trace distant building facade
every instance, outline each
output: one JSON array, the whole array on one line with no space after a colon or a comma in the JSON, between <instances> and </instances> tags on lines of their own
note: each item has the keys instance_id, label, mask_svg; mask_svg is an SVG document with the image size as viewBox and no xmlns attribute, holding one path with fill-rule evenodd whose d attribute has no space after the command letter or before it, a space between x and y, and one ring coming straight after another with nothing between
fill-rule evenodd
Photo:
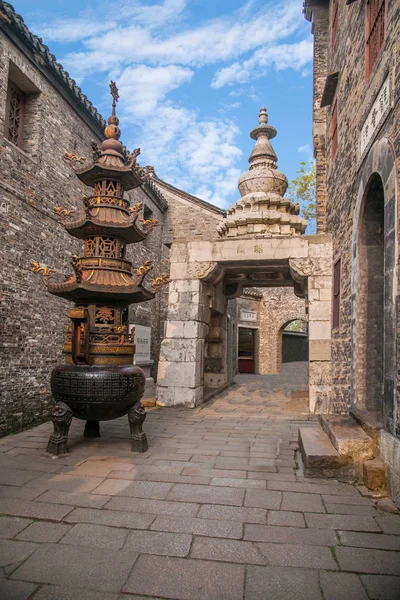
<instances>
[{"instance_id":1,"label":"distant building facade","mask_svg":"<svg viewBox=\"0 0 400 600\"><path fill-rule=\"evenodd\" d=\"M314 36L314 113L313 126L314 148L317 170L317 232L330 232L333 242L333 280L332 347L333 412L357 412L364 419L382 423L380 453L386 465L391 493L400 505L400 416L398 372L400 360L398 295L399 279L398 260L400 160L400 9L398 0L305 0L304 5L305 16L311 23Z\"/></svg>"}]
</instances>

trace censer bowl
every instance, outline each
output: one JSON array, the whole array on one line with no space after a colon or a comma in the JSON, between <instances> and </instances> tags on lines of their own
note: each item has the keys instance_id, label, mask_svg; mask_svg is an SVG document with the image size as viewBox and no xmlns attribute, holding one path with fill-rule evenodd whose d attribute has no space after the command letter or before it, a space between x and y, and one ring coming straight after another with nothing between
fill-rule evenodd
<instances>
[{"instance_id":1,"label":"censer bowl","mask_svg":"<svg viewBox=\"0 0 400 600\"><path fill-rule=\"evenodd\" d=\"M47 451L54 455L67 454L67 442L69 427L73 417L86 420L84 437L100 437L99 421L105 421L115 419L127 414L131 433L132 445L131 449L135 452L145 452L148 448L147 440L142 428L146 415L143 407L140 402L143 395L146 380L145 375L140 367L131 365L109 367L105 366L67 365L56 366L51 375L51 389L55 404L53 408L52 416L54 431L49 440Z\"/></svg>"}]
</instances>

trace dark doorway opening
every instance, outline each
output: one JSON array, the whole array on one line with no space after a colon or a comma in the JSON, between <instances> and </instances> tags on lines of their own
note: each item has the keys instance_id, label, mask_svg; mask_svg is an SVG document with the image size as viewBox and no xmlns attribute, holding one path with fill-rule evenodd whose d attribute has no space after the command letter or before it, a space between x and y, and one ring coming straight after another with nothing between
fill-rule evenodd
<instances>
[{"instance_id":1,"label":"dark doorway opening","mask_svg":"<svg viewBox=\"0 0 400 600\"><path fill-rule=\"evenodd\" d=\"M372 412L382 413L383 400L384 360L384 251L384 190L381 178L378 174L373 174L368 184L366 191L359 235L359 280L357 310L358 314L358 350L360 354L358 392L356 400L358 406Z\"/></svg>"},{"instance_id":2,"label":"dark doorway opening","mask_svg":"<svg viewBox=\"0 0 400 600\"><path fill-rule=\"evenodd\" d=\"M238 369L239 373L255 373L255 329L240 327L238 330Z\"/></svg>"}]
</instances>

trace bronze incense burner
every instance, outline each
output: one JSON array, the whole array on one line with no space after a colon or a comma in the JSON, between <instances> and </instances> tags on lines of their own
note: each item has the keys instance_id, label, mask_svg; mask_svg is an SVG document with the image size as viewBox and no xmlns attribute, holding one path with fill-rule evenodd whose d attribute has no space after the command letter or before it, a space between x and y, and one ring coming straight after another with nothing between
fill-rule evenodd
<instances>
[{"instance_id":1,"label":"bronze incense burner","mask_svg":"<svg viewBox=\"0 0 400 600\"><path fill-rule=\"evenodd\" d=\"M146 436L142 429L146 414L141 402L145 384L145 375L139 367L133 365L134 341L128 330L128 305L153 299L158 288L169 281L166 274L152 280L152 289L145 288L143 281L153 266L149 260L132 273L132 264L126 257L126 245L143 241L158 222L154 219L137 224L141 203L131 207L123 193L142 184L147 172L136 163L139 148L131 154L125 153L121 143L116 108L118 93L115 83L111 81L110 88L113 99L112 112L105 130L105 138L100 148L92 141L94 161L89 167L82 167L83 159L70 153L65 155L65 159L78 168L75 172L78 178L93 190L92 195L83 197L84 209L78 212L57 206L54 211L63 219L66 230L74 237L83 240L83 256L74 256L72 260L73 274L66 276L63 282L52 281L53 270L37 263L32 263L32 270L42 274L50 293L74 302L76 306L67 312L71 322L67 327L64 351L66 364L55 368L51 376L51 388L55 403L52 413L54 429L48 443L47 451L54 455L66 453L69 428L73 417L86 420L84 435L89 438L100 436L99 422L128 415L132 441L132 451L145 452L148 447Z\"/></svg>"}]
</instances>

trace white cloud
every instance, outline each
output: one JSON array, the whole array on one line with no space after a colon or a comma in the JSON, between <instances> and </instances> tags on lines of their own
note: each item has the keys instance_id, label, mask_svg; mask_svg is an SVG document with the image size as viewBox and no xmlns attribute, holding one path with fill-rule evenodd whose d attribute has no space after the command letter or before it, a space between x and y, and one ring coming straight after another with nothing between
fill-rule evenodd
<instances>
[{"instance_id":1,"label":"white cloud","mask_svg":"<svg viewBox=\"0 0 400 600\"><path fill-rule=\"evenodd\" d=\"M217 18L190 23L190 0L97 0L96 9L79 14L76 19L58 20L38 28L45 41L76 42L74 51L67 54L61 61L76 80L83 81L87 77L103 82L110 77L117 81L120 92L119 114L123 131L123 140L129 148L142 147L141 164L153 164L160 176L172 184L225 208L237 194L237 183L240 172L237 166L242 154L236 140L239 133L238 126L227 117L240 106L235 97L247 96L261 104L257 89L248 82L265 74L268 69L305 68L311 57L311 42L286 43L288 36L308 28L301 15L301 0L243 0L241 8ZM194 80L197 68L213 64L219 68L212 82L214 88L243 83L242 89L233 89L225 94L226 101L220 98L215 113L223 117L200 118L195 110L184 105L184 97L178 102L173 102L169 93Z\"/></svg>"},{"instance_id":2,"label":"white cloud","mask_svg":"<svg viewBox=\"0 0 400 600\"><path fill-rule=\"evenodd\" d=\"M311 40L304 40L294 44L284 44L271 47L264 47L256 51L249 60L241 62L236 62L231 65L220 70L214 76L211 86L215 88L220 88L226 85L241 84L264 76L269 68L273 68L278 71L283 69L292 68L298 70L302 69L312 58L313 45Z\"/></svg>"},{"instance_id":3,"label":"white cloud","mask_svg":"<svg viewBox=\"0 0 400 600\"><path fill-rule=\"evenodd\" d=\"M311 150L310 145L308 144L304 144L306 145L301 146L298 148L298 152L301 153L310 154Z\"/></svg>"},{"instance_id":4,"label":"white cloud","mask_svg":"<svg viewBox=\"0 0 400 600\"><path fill-rule=\"evenodd\" d=\"M107 32L100 36L93 36L83 40L85 50L68 54L63 61L68 68L78 69L80 75L97 70L104 70L118 63L146 62L152 64L176 64L199 66L232 59L263 46L270 46L294 32L302 25L300 8L297 0L287 0L281 6L277 7L271 3L254 15L241 19L235 14L208 21L204 24L164 36L162 30L156 34L149 28L144 28L140 22L126 16L117 26L109 28ZM118 14L123 14L123 8Z\"/></svg>"},{"instance_id":5,"label":"white cloud","mask_svg":"<svg viewBox=\"0 0 400 600\"><path fill-rule=\"evenodd\" d=\"M189 81L195 73L190 69L174 65L162 67L151 67L144 65L139 65L132 67L128 67L117 77L120 94L122 101L121 105L125 112L129 114L133 119L146 117L156 110L158 103L163 100L170 91Z\"/></svg>"},{"instance_id":6,"label":"white cloud","mask_svg":"<svg viewBox=\"0 0 400 600\"><path fill-rule=\"evenodd\" d=\"M106 32L111 28L113 29L118 26L116 21L107 22L101 21L96 22L93 16L83 16L77 19L70 19L62 20L58 19L49 24L41 26L36 26L35 29L46 41L69 42L79 41Z\"/></svg>"},{"instance_id":7,"label":"white cloud","mask_svg":"<svg viewBox=\"0 0 400 600\"><path fill-rule=\"evenodd\" d=\"M139 145L142 149L141 163L154 165L159 176L180 188L214 202L221 206L227 205L226 197L236 189L239 172L234 166L241 157L242 153L239 147L235 145L235 139L239 133L237 126L228 121L199 120L195 111L184 108L177 108L170 105L160 105L155 113L148 118L139 135L129 145Z\"/></svg>"}]
</instances>

